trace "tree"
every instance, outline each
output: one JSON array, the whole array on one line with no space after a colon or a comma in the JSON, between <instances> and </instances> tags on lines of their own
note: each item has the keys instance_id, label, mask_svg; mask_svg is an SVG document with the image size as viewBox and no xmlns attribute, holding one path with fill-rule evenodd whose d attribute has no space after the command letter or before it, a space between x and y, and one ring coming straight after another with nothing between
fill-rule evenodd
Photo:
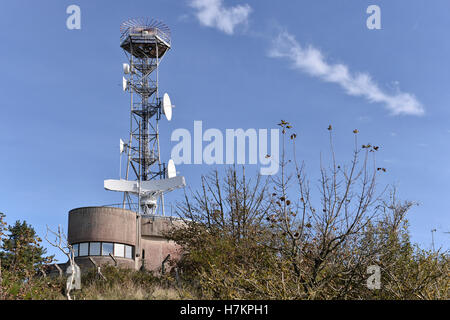
<instances>
[{"instance_id":1,"label":"tree","mask_svg":"<svg viewBox=\"0 0 450 320\"><path fill-rule=\"evenodd\" d=\"M349 164L339 163L336 158L333 145L332 126L328 127L330 143L330 163L326 165L320 159L320 173L317 185L319 191L313 194L305 170L305 165L297 162L295 150L296 133L289 136L293 147L293 162L285 158L285 141L292 126L287 121L282 121L283 149L280 166L280 175L273 177L275 203L272 221L275 234L279 241L278 249L285 267L282 274L277 277L287 283L284 288L288 298L315 299L372 299L376 298L401 299L429 299L446 297L449 282L445 272L448 268L448 254L434 256L411 244L406 216L414 203L410 201L399 201L396 196L396 187L377 188L377 175L387 173L386 168L376 167L376 154L380 147L370 144L358 144L358 130L353 130L354 138L354 151ZM368 268L374 266L381 269L381 289L372 291L367 285ZM287 168L291 164L295 167L292 173Z\"/></svg>"},{"instance_id":2,"label":"tree","mask_svg":"<svg viewBox=\"0 0 450 320\"><path fill-rule=\"evenodd\" d=\"M178 243L182 248L184 254L179 266L183 271L184 278L189 282L198 283L202 295L208 297L233 299L238 297L235 293L236 282L241 278L241 271L252 265L258 265L262 268L262 264L269 260L272 253L264 244L271 239L265 231L265 219L271 205L268 199L268 180L258 175L254 180L246 178L244 169L240 176L235 167L230 167L222 178L217 171L201 178L202 184L201 191L191 192L189 196L185 193L185 201L177 205L177 211L184 222L185 227L173 229L169 232L168 237Z\"/></svg>"},{"instance_id":3,"label":"tree","mask_svg":"<svg viewBox=\"0 0 450 320\"><path fill-rule=\"evenodd\" d=\"M360 239L364 234L368 225L382 219L383 208L382 197L384 192L376 193L376 177L380 170L375 165L375 154L379 147L369 144L359 147L357 138L358 130L354 130L354 151L349 165L338 165L335 155L332 140L332 126L328 127L330 143L330 163L327 167L320 159L320 173L317 185L319 192L313 195L303 164L297 162L295 150L296 135L292 134L290 138L293 148L294 162L287 160L285 153L285 142L287 133L292 127L288 122L282 121L283 147L280 166L281 174L273 178L275 202L273 218L274 229L281 240L278 250L291 264L291 279L302 289L300 297L293 292L294 298L342 298L350 290L364 282L364 268L374 262L378 254L378 247L373 247L373 251L361 250ZM293 173L288 171L288 166L292 163L294 167ZM372 155L373 164L369 161Z\"/></svg>"},{"instance_id":4,"label":"tree","mask_svg":"<svg viewBox=\"0 0 450 320\"><path fill-rule=\"evenodd\" d=\"M3 239L0 255L4 269L7 269L15 274L21 279L30 279L44 264L49 263L53 260L53 256L46 256L46 249L39 244L42 240L37 235L34 229L24 221L23 222L18 221L12 226L8 226L9 235Z\"/></svg>"},{"instance_id":5,"label":"tree","mask_svg":"<svg viewBox=\"0 0 450 320\"><path fill-rule=\"evenodd\" d=\"M295 152L296 133L288 135L291 125L285 121L281 121L283 145L279 174L261 182L261 177L257 177L255 184L251 184L244 171L239 175L235 168L229 168L224 179L220 179L217 171L206 177L202 177L202 190L185 197L185 201L177 206L177 213L185 219L186 227L171 230L169 237L181 245L185 254L179 265L183 270L183 277L189 281L195 280L198 284L200 295L205 298L234 299L448 299L448 254L435 254L422 250L410 242L406 215L414 203L409 201L401 202L396 198L396 188L387 186L378 191L377 176L387 172L386 168L377 167L375 156L380 147L370 144L358 145L358 130L354 130L354 150L349 164L339 163L334 153L332 137L332 126L328 127L330 138L330 164L325 166L321 158L317 192L313 192L306 174L304 163L298 163ZM381 269L381 286L378 290L367 286L368 271L374 267ZM294 147L293 159L287 159L285 147L288 137Z\"/></svg>"},{"instance_id":6,"label":"tree","mask_svg":"<svg viewBox=\"0 0 450 320\"><path fill-rule=\"evenodd\" d=\"M68 300L72 300L70 293L73 289L81 289L81 273L80 268L75 262L75 254L73 248L73 246L69 244L67 237L62 228L58 226L58 232L52 231L47 225L47 232L45 238L51 245L59 249L63 253L67 256L69 264L68 268L70 275L67 280L66 285L66 296ZM54 241L49 240L48 235L49 231L55 237ZM99 269L98 272L101 274Z\"/></svg>"},{"instance_id":7,"label":"tree","mask_svg":"<svg viewBox=\"0 0 450 320\"><path fill-rule=\"evenodd\" d=\"M5 220L5 213L4 215L1 211L0 214L0 249L2 246L2 241L6 224ZM0 253L0 296L2 296L2 257Z\"/></svg>"}]
</instances>

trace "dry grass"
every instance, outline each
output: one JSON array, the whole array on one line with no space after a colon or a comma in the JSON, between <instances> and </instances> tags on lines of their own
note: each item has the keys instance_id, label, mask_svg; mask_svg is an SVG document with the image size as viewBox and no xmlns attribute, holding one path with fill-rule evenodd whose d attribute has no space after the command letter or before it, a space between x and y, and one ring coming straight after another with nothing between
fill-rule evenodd
<instances>
[{"instance_id":1,"label":"dry grass","mask_svg":"<svg viewBox=\"0 0 450 320\"><path fill-rule=\"evenodd\" d=\"M178 300L183 299L186 295L182 289L170 288L165 288L158 285L151 287L137 285L133 283L129 283L119 284L117 283L110 286L108 285L102 285L92 284L86 287L83 287L81 291L75 292L74 297L81 300Z\"/></svg>"},{"instance_id":2,"label":"dry grass","mask_svg":"<svg viewBox=\"0 0 450 320\"><path fill-rule=\"evenodd\" d=\"M102 271L107 279L106 281L98 278L94 273L88 273L83 278L83 284L81 290L73 292L73 297L77 300L168 300L195 299L195 296L187 289L177 287L172 279L168 278L159 278L150 273L144 272L138 272L130 270L118 269L111 267L105 267Z\"/></svg>"}]
</instances>

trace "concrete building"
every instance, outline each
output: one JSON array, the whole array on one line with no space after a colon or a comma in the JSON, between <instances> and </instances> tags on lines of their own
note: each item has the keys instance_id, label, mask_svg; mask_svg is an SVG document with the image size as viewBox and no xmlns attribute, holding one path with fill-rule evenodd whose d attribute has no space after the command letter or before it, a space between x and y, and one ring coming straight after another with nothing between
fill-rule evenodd
<instances>
[{"instance_id":1,"label":"concrete building","mask_svg":"<svg viewBox=\"0 0 450 320\"><path fill-rule=\"evenodd\" d=\"M121 208L109 207L83 207L69 211L68 227L68 242L73 246L75 253L75 262L80 266L82 270L94 267L92 260L98 265L108 264L138 270L143 269L159 272L164 262L166 270L170 268L166 263L169 259L178 259L181 254L180 247L175 243L166 239L164 235L170 228L183 226L183 222L179 219L171 217L155 216L140 216L135 212Z\"/></svg>"}]
</instances>

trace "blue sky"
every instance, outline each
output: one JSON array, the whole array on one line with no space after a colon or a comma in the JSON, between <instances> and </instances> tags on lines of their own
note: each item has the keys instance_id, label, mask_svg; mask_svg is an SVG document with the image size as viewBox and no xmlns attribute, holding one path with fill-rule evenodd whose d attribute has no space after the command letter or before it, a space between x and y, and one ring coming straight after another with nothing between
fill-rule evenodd
<instances>
[{"instance_id":1,"label":"blue sky","mask_svg":"<svg viewBox=\"0 0 450 320\"><path fill-rule=\"evenodd\" d=\"M161 123L162 158L167 160L174 143L170 141L170 133L179 127L193 130L193 120L203 120L203 128L274 128L280 119L286 119L294 125L299 141L298 152L308 169L312 183L317 177L320 152L327 152L328 125L332 123L338 160L350 160L353 138L352 129L359 128L359 142L381 145L376 162L389 170L380 180L380 184L397 184L401 199L417 201L420 205L411 210L409 218L413 240L428 248L431 242L431 229L437 228L435 236L436 247L448 249L449 213L450 168L449 164L450 112L448 106L450 99L450 41L445 33L450 27L450 4L447 0L423 1L365 1L361 0L279 1L186 0L120 1L23 1L1 1L0 10L2 76L0 80L0 210L7 215L7 221L27 220L43 237L46 223L55 230L59 223L67 229L67 211L76 207L117 203L121 195L103 190L103 179L118 178L118 139L127 137L129 122L128 95L121 91L122 66L125 56L119 46L119 25L128 18L146 16L163 20L172 29L172 49L163 60L160 71L160 89L169 92L175 107L173 121ZM194 190L199 182L199 175L212 169L206 165L181 165L177 168ZM376 3L381 9L381 30L370 30L366 27L367 7ZM71 3L81 7L81 30L68 30L66 9ZM178 199L183 192L177 191L168 196L169 202ZM357 77L362 74L370 76L371 81ZM50 254L58 252L48 246Z\"/></svg>"}]
</instances>

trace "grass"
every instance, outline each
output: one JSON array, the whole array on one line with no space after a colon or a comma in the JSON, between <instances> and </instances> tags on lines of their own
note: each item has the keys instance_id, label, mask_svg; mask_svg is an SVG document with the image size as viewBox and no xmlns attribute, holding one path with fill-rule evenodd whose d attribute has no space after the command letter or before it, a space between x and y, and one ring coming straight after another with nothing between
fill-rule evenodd
<instances>
[{"instance_id":1,"label":"grass","mask_svg":"<svg viewBox=\"0 0 450 320\"><path fill-rule=\"evenodd\" d=\"M102 267L102 272L106 280L100 278L94 270L90 271L82 277L82 289L74 291L72 295L74 299L79 300L169 300L194 299L195 295L191 294L190 290L177 286L175 281L170 276L158 277L147 271L137 271L125 269L119 269L109 266Z\"/></svg>"}]
</instances>

